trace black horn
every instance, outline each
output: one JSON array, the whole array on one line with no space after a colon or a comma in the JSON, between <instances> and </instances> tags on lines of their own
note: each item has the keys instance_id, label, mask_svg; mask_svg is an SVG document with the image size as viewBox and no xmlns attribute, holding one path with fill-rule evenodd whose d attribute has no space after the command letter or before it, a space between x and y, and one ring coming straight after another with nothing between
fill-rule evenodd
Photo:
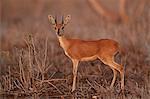
<instances>
[{"instance_id":1,"label":"black horn","mask_svg":"<svg viewBox=\"0 0 150 99\"><path fill-rule=\"evenodd\" d=\"M64 16L62 16L62 24L64 24Z\"/></svg>"},{"instance_id":2,"label":"black horn","mask_svg":"<svg viewBox=\"0 0 150 99\"><path fill-rule=\"evenodd\" d=\"M55 14L55 22L57 25L57 16Z\"/></svg>"}]
</instances>

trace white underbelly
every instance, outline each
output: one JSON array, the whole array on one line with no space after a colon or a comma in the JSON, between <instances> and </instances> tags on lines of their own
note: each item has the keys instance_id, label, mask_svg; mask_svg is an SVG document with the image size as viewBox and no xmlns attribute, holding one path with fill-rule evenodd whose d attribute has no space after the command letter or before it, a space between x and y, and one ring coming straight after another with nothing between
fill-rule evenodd
<instances>
[{"instance_id":1,"label":"white underbelly","mask_svg":"<svg viewBox=\"0 0 150 99\"><path fill-rule=\"evenodd\" d=\"M82 58L81 61L91 61L96 59L97 58L96 54L95 56L87 57Z\"/></svg>"},{"instance_id":2,"label":"white underbelly","mask_svg":"<svg viewBox=\"0 0 150 99\"><path fill-rule=\"evenodd\" d=\"M91 61L97 59L97 55L93 55L95 56L81 58L79 61ZM71 58L67 52L65 50L65 55L69 57L70 58Z\"/></svg>"}]
</instances>

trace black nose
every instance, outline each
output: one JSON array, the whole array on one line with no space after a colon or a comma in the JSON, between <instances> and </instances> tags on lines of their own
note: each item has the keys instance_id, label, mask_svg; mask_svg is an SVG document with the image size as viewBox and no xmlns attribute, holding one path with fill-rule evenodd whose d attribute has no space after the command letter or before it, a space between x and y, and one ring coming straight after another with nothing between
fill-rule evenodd
<instances>
[{"instance_id":1,"label":"black nose","mask_svg":"<svg viewBox=\"0 0 150 99\"><path fill-rule=\"evenodd\" d=\"M57 34L59 36L61 36L60 29L58 29Z\"/></svg>"},{"instance_id":2,"label":"black nose","mask_svg":"<svg viewBox=\"0 0 150 99\"><path fill-rule=\"evenodd\" d=\"M57 33L60 34L60 30L59 28Z\"/></svg>"}]
</instances>

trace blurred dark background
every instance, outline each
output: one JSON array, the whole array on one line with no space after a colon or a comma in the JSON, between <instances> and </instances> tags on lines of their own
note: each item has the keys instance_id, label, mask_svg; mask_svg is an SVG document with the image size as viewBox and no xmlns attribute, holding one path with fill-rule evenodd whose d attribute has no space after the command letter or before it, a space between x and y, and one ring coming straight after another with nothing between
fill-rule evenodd
<instances>
[{"instance_id":1,"label":"blurred dark background","mask_svg":"<svg viewBox=\"0 0 150 99\"><path fill-rule=\"evenodd\" d=\"M102 15L99 15L93 8L89 1L91 0L77 0L73 1L67 0L31 0L33 1L27 0L1 0L1 31L2 29L1 36L3 44L5 45L3 49L8 49L6 45L8 45L3 42L7 42L14 43L9 45L11 47L10 45L15 45L20 42L22 38L25 33L33 33L36 35L44 36L45 35L49 35L52 39L56 37L55 34L50 25L47 18L48 14L59 17L58 18L60 22L61 20L61 16L63 15L65 16L69 14L72 16L72 19L68 26L65 29L66 35L69 36L77 38L87 39L91 39L110 38L115 39L123 44L125 43L126 44L134 46L138 46L139 48L143 47L148 47L147 45L149 42L150 37L149 28L149 7L148 5L150 4L148 0L145 0L144 7L141 4L141 0L126 0L125 10L127 15L128 15L129 19L127 24L121 23L123 22L117 23L108 21L106 17ZM103 6L111 11L111 13L117 13L119 10L120 3L118 3L122 0L96 0L101 2ZM138 10L140 14L138 16ZM141 13L139 10L141 10L142 9Z\"/></svg>"}]
</instances>

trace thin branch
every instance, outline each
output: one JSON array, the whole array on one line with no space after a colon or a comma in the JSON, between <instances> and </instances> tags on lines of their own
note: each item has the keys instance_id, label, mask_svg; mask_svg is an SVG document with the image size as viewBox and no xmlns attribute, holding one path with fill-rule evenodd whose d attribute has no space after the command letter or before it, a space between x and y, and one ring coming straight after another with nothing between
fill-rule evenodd
<instances>
[{"instance_id":1,"label":"thin branch","mask_svg":"<svg viewBox=\"0 0 150 99\"><path fill-rule=\"evenodd\" d=\"M47 54L47 49L48 37L46 37L45 44L45 51L43 64L44 68L46 66Z\"/></svg>"},{"instance_id":2,"label":"thin branch","mask_svg":"<svg viewBox=\"0 0 150 99\"><path fill-rule=\"evenodd\" d=\"M42 73L42 69L41 68L39 60L38 62L37 54L34 42L33 38L32 40L33 50L34 57L37 64L37 66L40 72Z\"/></svg>"},{"instance_id":3,"label":"thin branch","mask_svg":"<svg viewBox=\"0 0 150 99\"><path fill-rule=\"evenodd\" d=\"M51 79L56 73L57 72L52 72L54 73L48 78Z\"/></svg>"},{"instance_id":4,"label":"thin branch","mask_svg":"<svg viewBox=\"0 0 150 99\"><path fill-rule=\"evenodd\" d=\"M107 92L107 90L102 86L95 81L93 82L100 87L104 92Z\"/></svg>"},{"instance_id":5,"label":"thin branch","mask_svg":"<svg viewBox=\"0 0 150 99\"><path fill-rule=\"evenodd\" d=\"M138 4L137 9L135 12L135 16L138 17L142 15L140 14L142 14L145 7L146 1L147 0L140 0Z\"/></svg>"},{"instance_id":6,"label":"thin branch","mask_svg":"<svg viewBox=\"0 0 150 99\"><path fill-rule=\"evenodd\" d=\"M44 73L47 73L48 71L53 65L51 64L52 65L48 65L46 69L45 67Z\"/></svg>"},{"instance_id":7,"label":"thin branch","mask_svg":"<svg viewBox=\"0 0 150 99\"><path fill-rule=\"evenodd\" d=\"M9 90L11 90L11 75L10 66L8 67L9 71L8 82L9 86Z\"/></svg>"},{"instance_id":8,"label":"thin branch","mask_svg":"<svg viewBox=\"0 0 150 99\"><path fill-rule=\"evenodd\" d=\"M52 83L48 81L47 83L54 87L61 95L63 93L54 85Z\"/></svg>"},{"instance_id":9,"label":"thin branch","mask_svg":"<svg viewBox=\"0 0 150 99\"><path fill-rule=\"evenodd\" d=\"M25 76L25 74L22 63L22 51L19 57L19 66L20 72L19 76L22 84L24 84L24 86L27 86L27 82Z\"/></svg>"},{"instance_id":10,"label":"thin branch","mask_svg":"<svg viewBox=\"0 0 150 99\"><path fill-rule=\"evenodd\" d=\"M92 88L96 90L94 86L86 79L86 81Z\"/></svg>"},{"instance_id":11,"label":"thin branch","mask_svg":"<svg viewBox=\"0 0 150 99\"><path fill-rule=\"evenodd\" d=\"M28 47L28 55L29 67L28 66L29 74L29 78L26 80L28 80L28 84L29 82L31 87L31 84L32 80L31 82L32 76L32 68L31 55L31 34L28 34L27 39L25 39L25 41Z\"/></svg>"},{"instance_id":12,"label":"thin branch","mask_svg":"<svg viewBox=\"0 0 150 99\"><path fill-rule=\"evenodd\" d=\"M104 8L104 4L103 6L101 2L97 2L97 0L88 0L88 1L92 7L98 14L103 16L107 18L112 21L116 22L120 20L120 16L117 14L109 10L105 7Z\"/></svg>"},{"instance_id":13,"label":"thin branch","mask_svg":"<svg viewBox=\"0 0 150 99\"><path fill-rule=\"evenodd\" d=\"M129 19L128 15L126 13L126 1L128 0L120 0L119 10L120 12L120 16L123 22L127 23Z\"/></svg>"},{"instance_id":14,"label":"thin branch","mask_svg":"<svg viewBox=\"0 0 150 99\"><path fill-rule=\"evenodd\" d=\"M22 88L15 82L17 81L13 81L16 87L21 90Z\"/></svg>"}]
</instances>

